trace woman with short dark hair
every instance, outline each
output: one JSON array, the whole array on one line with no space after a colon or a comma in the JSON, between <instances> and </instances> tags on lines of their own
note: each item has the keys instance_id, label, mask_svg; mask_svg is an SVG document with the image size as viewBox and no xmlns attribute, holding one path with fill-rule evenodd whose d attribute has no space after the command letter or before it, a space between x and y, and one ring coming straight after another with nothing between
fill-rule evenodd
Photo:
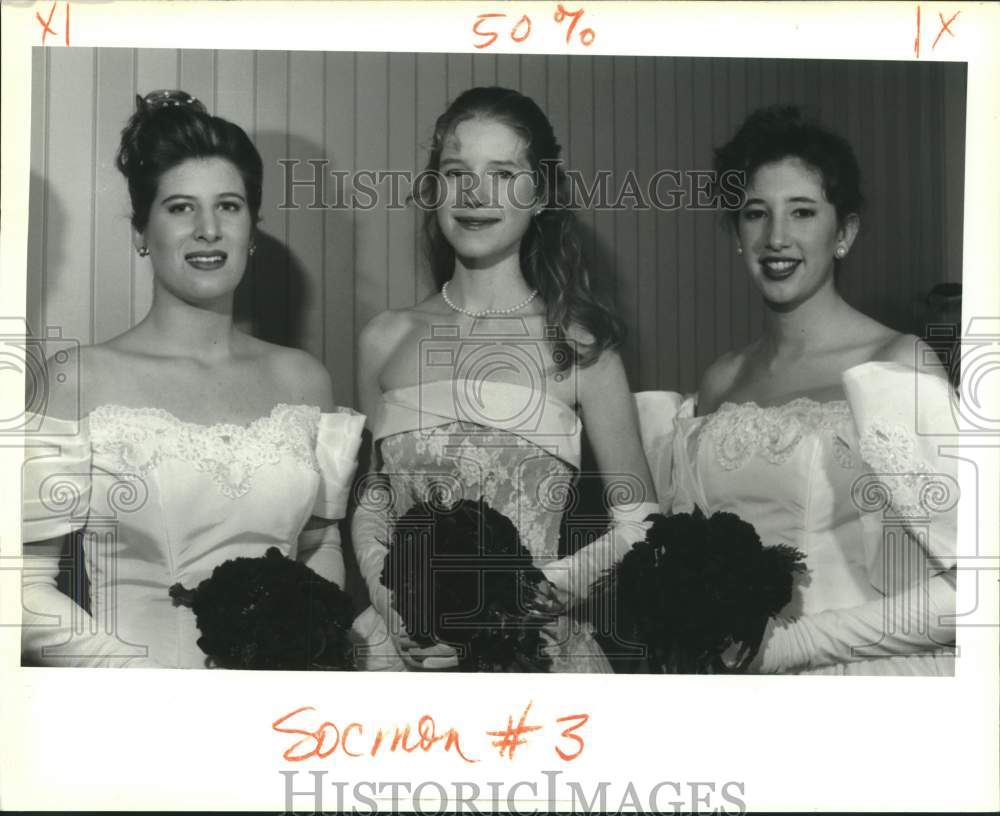
<instances>
[{"instance_id":1,"label":"woman with short dark hair","mask_svg":"<svg viewBox=\"0 0 1000 816\"><path fill-rule=\"evenodd\" d=\"M808 571L779 619L770 623L752 669L767 672L839 674L947 674L953 672L955 529L954 460L938 455L936 434L954 432L948 383L926 346L914 336L902 335L853 308L838 294L837 267L852 249L860 227L860 172L848 142L788 106L754 111L731 140L716 152L718 174L744 173L746 197L729 218L736 251L765 304L764 333L747 347L724 354L705 372L697 396L682 403L673 422L672 483L660 499L675 512L733 512L754 525L764 544L793 546L804 552Z\"/></svg>"}]
</instances>

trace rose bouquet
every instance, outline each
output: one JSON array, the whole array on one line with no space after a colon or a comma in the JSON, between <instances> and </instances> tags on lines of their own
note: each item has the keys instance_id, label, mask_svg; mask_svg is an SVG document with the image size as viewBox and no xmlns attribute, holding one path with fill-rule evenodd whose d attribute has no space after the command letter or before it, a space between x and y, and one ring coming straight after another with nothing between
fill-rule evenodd
<instances>
[{"instance_id":1,"label":"rose bouquet","mask_svg":"<svg viewBox=\"0 0 1000 816\"><path fill-rule=\"evenodd\" d=\"M596 585L593 591L606 599L609 592L617 620L616 633L626 640L644 645L649 671L656 673L721 673L745 671L759 650L767 622L791 600L794 575L805 570L803 553L786 545L764 547L753 526L731 513L717 513L707 518L696 508L693 514L654 515L645 540L636 543L628 554Z\"/></svg>"},{"instance_id":2,"label":"rose bouquet","mask_svg":"<svg viewBox=\"0 0 1000 816\"><path fill-rule=\"evenodd\" d=\"M546 613L545 576L534 564L512 521L482 501L462 500L450 507L441 507L429 502L421 502L401 517L393 527L381 579L392 594L392 603L410 637L421 646L442 643L456 647L461 671L520 672L544 672L550 670L551 660L543 651L542 626L555 618Z\"/></svg>"},{"instance_id":3,"label":"rose bouquet","mask_svg":"<svg viewBox=\"0 0 1000 816\"><path fill-rule=\"evenodd\" d=\"M322 577L302 562L287 558L274 546L261 557L239 557L222 563L192 591L177 583L168 590L175 604L191 607L202 635L197 642L215 666L223 668L288 670L329 669L354 669L353 646L349 638L354 612L350 599L337 584Z\"/></svg>"}]
</instances>

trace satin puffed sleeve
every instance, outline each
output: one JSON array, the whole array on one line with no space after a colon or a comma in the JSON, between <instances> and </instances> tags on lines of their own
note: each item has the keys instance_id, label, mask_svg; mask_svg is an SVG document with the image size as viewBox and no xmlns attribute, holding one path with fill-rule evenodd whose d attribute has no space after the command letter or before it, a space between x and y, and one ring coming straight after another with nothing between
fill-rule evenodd
<instances>
[{"instance_id":1,"label":"satin puffed sleeve","mask_svg":"<svg viewBox=\"0 0 1000 816\"><path fill-rule=\"evenodd\" d=\"M22 540L26 542L48 540L66 535L85 526L89 509L91 490L91 451L89 438L83 423L39 416L33 423L39 430L25 436L25 458L22 470Z\"/></svg>"},{"instance_id":2,"label":"satin puffed sleeve","mask_svg":"<svg viewBox=\"0 0 1000 816\"><path fill-rule=\"evenodd\" d=\"M641 441L644 452L655 487L661 512L668 513L672 504L673 488L672 470L673 466L673 447L675 432L675 421L685 398L680 393L663 391L648 391L634 393L638 416Z\"/></svg>"},{"instance_id":3,"label":"satin puffed sleeve","mask_svg":"<svg viewBox=\"0 0 1000 816\"><path fill-rule=\"evenodd\" d=\"M955 444L958 432L952 411L954 398L948 381L901 364L872 362L848 370L842 377L858 435L857 450L866 471L854 482L849 499L860 511L870 581L882 597L854 607L828 610L796 620L771 621L762 651L759 669L764 672L802 671L872 660L870 673L862 667L853 673L949 674L952 670L947 658L954 642L956 527L958 492L956 460L946 454L946 446Z\"/></svg>"},{"instance_id":4,"label":"satin puffed sleeve","mask_svg":"<svg viewBox=\"0 0 1000 816\"><path fill-rule=\"evenodd\" d=\"M340 408L336 412L320 414L315 451L320 474L320 484L313 510L313 515L333 520L345 517L350 493L357 462L365 416L347 408Z\"/></svg>"},{"instance_id":5,"label":"satin puffed sleeve","mask_svg":"<svg viewBox=\"0 0 1000 816\"><path fill-rule=\"evenodd\" d=\"M854 485L852 499L862 514L869 571L873 585L884 593L891 593L903 583L912 582L918 569L931 575L955 567L958 488L955 457L940 450L955 443L958 437L953 391L945 378L922 373L902 364L872 362L848 370L842 378L858 434L858 452L868 472ZM904 527L908 536L893 536L894 531ZM905 540L906 552L900 549Z\"/></svg>"},{"instance_id":6,"label":"satin puffed sleeve","mask_svg":"<svg viewBox=\"0 0 1000 816\"><path fill-rule=\"evenodd\" d=\"M101 629L86 611L58 589L60 538L86 526L91 496L91 446L85 424L45 417L39 424L38 431L27 435L25 459L22 471L22 531L24 564L22 579L22 660L26 665L148 668L161 666L150 658L131 656L129 646Z\"/></svg>"}]
</instances>

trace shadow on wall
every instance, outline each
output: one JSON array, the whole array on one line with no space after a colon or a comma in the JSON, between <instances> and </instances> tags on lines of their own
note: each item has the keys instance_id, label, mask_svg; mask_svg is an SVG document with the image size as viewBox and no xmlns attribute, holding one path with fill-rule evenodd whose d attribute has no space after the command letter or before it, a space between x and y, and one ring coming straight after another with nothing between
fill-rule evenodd
<instances>
[{"instance_id":1,"label":"shadow on wall","mask_svg":"<svg viewBox=\"0 0 1000 816\"><path fill-rule=\"evenodd\" d=\"M278 208L284 197L282 168L277 163L278 158L329 158L328 172L337 166L335 159L323 145L282 132L266 131L256 135L255 143L264 161L264 199L257 233L256 252L236 293L234 318L241 328L266 341L305 349L322 358L322 348L310 346L309 340L315 341L316 329L326 318L327 309L324 300L323 279L337 279L348 270L341 269L335 252L331 254L321 236L353 236L353 212L342 210L323 210L307 209L313 195L308 189L298 188L293 197L297 207L284 210ZM296 250L297 238L291 239L290 234L303 237L305 244L316 251L305 261L302 249ZM312 321L306 318L307 312L314 313Z\"/></svg>"},{"instance_id":2,"label":"shadow on wall","mask_svg":"<svg viewBox=\"0 0 1000 816\"><path fill-rule=\"evenodd\" d=\"M41 175L31 171L29 185L29 208L26 296L26 317L30 335L41 336L45 330L45 301L52 291L57 290L66 272L67 251L64 245L67 223L65 206L53 186ZM88 338L75 338L83 344Z\"/></svg>"},{"instance_id":3,"label":"shadow on wall","mask_svg":"<svg viewBox=\"0 0 1000 816\"><path fill-rule=\"evenodd\" d=\"M29 211L25 317L28 337L47 337L47 328L45 300L54 291L58 291L67 273L68 255L64 237L67 233L67 219L66 208L53 185L37 172L30 172L28 213ZM84 567L83 552L79 535L63 537L56 587L83 607L89 610L89 585ZM44 393L33 392L29 369L26 373L26 405L37 410L44 410ZM39 352L48 357L49 349L43 343ZM90 338L66 338L86 344Z\"/></svg>"},{"instance_id":4,"label":"shadow on wall","mask_svg":"<svg viewBox=\"0 0 1000 816\"><path fill-rule=\"evenodd\" d=\"M234 317L236 324L249 333L266 341L287 346L294 345L294 327L300 323L302 305L301 294L306 274L304 267L288 245L259 228L256 237L256 251L235 294Z\"/></svg>"}]
</instances>

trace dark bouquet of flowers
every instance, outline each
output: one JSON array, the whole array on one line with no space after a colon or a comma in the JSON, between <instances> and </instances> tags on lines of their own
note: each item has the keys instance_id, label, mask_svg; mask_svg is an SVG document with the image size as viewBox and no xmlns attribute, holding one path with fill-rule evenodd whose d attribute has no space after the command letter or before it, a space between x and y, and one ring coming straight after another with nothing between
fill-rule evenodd
<instances>
[{"instance_id":1,"label":"dark bouquet of flowers","mask_svg":"<svg viewBox=\"0 0 1000 816\"><path fill-rule=\"evenodd\" d=\"M408 635L422 647L441 642L455 647L459 655L459 670L493 672L549 672L552 660L543 652L542 626L555 618L546 611L547 600L541 590L549 582L535 565L511 520L482 501L461 500L449 508L423 501L409 510L394 525L380 580L392 593L394 607L400 615Z\"/></svg>"},{"instance_id":2,"label":"dark bouquet of flowers","mask_svg":"<svg viewBox=\"0 0 1000 816\"><path fill-rule=\"evenodd\" d=\"M351 599L337 584L322 577L304 563L286 557L274 546L261 557L239 557L222 563L192 591L177 583L168 590L175 604L191 607L202 635L196 642L217 667L235 669L303 670L308 669L348 670L354 668L353 643L348 639L354 615Z\"/></svg>"},{"instance_id":3,"label":"dark bouquet of flowers","mask_svg":"<svg viewBox=\"0 0 1000 816\"><path fill-rule=\"evenodd\" d=\"M794 575L805 570L803 553L785 545L764 547L754 527L734 514L719 512L707 519L697 507L693 514L654 515L645 540L638 543L595 587L595 594L612 592L618 623L615 631L627 640L645 646L649 671L656 673L727 673L745 671L759 650L767 621L791 600Z\"/></svg>"}]
</instances>

